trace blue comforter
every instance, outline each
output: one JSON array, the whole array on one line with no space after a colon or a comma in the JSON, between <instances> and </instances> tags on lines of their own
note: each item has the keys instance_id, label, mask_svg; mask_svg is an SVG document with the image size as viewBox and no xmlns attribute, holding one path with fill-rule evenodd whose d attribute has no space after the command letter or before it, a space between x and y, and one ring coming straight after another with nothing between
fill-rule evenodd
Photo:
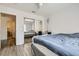
<instances>
[{"instance_id":1,"label":"blue comforter","mask_svg":"<svg viewBox=\"0 0 79 59\"><path fill-rule=\"evenodd\" d=\"M79 35L78 37L79 34L75 35L76 34L71 35L67 34L69 35L59 34L55 34L57 35L49 35L41 36L37 36L33 37L34 44L35 43L42 44L43 45L52 51L60 55L64 55L67 56L65 55L70 56L78 56L79 54Z\"/></svg>"}]
</instances>

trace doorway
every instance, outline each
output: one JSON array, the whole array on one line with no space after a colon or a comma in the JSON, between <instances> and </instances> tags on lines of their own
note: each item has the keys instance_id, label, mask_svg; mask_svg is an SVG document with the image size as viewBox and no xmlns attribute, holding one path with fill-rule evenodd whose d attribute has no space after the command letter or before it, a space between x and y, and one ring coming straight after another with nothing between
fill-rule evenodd
<instances>
[{"instance_id":1,"label":"doorway","mask_svg":"<svg viewBox=\"0 0 79 59\"><path fill-rule=\"evenodd\" d=\"M6 37L1 39L1 46L3 48L9 46L10 47L10 46L13 46L16 45L16 16L15 15L10 15L10 14L1 13L1 25L2 26L1 29L2 29L2 35L4 37L5 36ZM4 25L3 24L4 24ZM3 26L2 25L3 25Z\"/></svg>"},{"instance_id":2,"label":"doorway","mask_svg":"<svg viewBox=\"0 0 79 59\"><path fill-rule=\"evenodd\" d=\"M24 18L24 43L26 44L27 43L31 43L32 41L32 37L35 36L35 20L31 18Z\"/></svg>"}]
</instances>

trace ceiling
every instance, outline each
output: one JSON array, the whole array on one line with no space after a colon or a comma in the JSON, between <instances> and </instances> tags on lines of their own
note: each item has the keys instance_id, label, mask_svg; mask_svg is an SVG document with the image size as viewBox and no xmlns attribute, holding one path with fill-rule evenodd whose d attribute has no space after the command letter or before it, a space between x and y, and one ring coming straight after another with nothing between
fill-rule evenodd
<instances>
[{"instance_id":1,"label":"ceiling","mask_svg":"<svg viewBox=\"0 0 79 59\"><path fill-rule=\"evenodd\" d=\"M23 11L32 13L32 11L35 11L35 14L43 16L49 16L55 13L67 8L73 6L79 6L79 4L77 3L45 3L38 9L36 4L34 3L0 3L0 5L8 6L9 7L21 10Z\"/></svg>"}]
</instances>

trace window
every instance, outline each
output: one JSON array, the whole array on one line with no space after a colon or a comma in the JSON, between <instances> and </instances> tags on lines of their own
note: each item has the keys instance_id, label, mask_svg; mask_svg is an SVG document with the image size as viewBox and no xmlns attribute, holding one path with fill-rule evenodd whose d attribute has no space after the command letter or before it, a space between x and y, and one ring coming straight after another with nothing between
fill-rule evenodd
<instances>
[{"instance_id":1,"label":"window","mask_svg":"<svg viewBox=\"0 0 79 59\"><path fill-rule=\"evenodd\" d=\"M34 30L35 24L34 20L30 19L24 19L24 32L28 32L32 30Z\"/></svg>"}]
</instances>

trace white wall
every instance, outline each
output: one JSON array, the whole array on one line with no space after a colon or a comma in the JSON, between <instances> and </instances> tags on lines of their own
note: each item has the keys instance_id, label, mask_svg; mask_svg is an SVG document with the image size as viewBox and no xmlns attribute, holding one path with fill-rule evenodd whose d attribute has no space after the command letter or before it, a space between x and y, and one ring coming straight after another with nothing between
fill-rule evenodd
<instances>
[{"instance_id":1,"label":"white wall","mask_svg":"<svg viewBox=\"0 0 79 59\"><path fill-rule=\"evenodd\" d=\"M79 32L79 6L70 6L72 7L65 8L65 9L60 11L60 12L57 13L52 15L50 18L49 25L48 26L48 30L52 32L53 33L70 33Z\"/></svg>"},{"instance_id":2,"label":"white wall","mask_svg":"<svg viewBox=\"0 0 79 59\"><path fill-rule=\"evenodd\" d=\"M43 32L49 31L48 30L48 28L47 19L46 17L43 21Z\"/></svg>"},{"instance_id":3,"label":"white wall","mask_svg":"<svg viewBox=\"0 0 79 59\"><path fill-rule=\"evenodd\" d=\"M44 20L44 17L35 15L35 14L23 12L24 11L17 10L12 8L1 6L0 7L0 12L4 13L13 14L11 15L16 15L16 45L24 44L24 17L36 19L34 20ZM43 24L43 26L44 26L44 25ZM43 28L44 30L44 27Z\"/></svg>"}]
</instances>

